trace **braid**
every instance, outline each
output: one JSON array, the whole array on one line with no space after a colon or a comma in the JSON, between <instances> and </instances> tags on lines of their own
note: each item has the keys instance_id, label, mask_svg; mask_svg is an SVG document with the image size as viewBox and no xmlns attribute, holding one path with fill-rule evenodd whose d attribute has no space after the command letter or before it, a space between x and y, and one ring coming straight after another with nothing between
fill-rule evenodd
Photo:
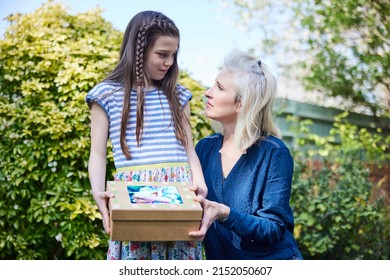
<instances>
[{"instance_id":1,"label":"braid","mask_svg":"<svg viewBox=\"0 0 390 280\"><path fill-rule=\"evenodd\" d=\"M141 26L137 35L137 40L135 53L136 55L136 64L135 69L136 75L137 97L138 97L137 104L136 134L137 143L139 146L142 133L144 115L145 87L146 81L143 68L144 62L144 58L146 42L145 38L148 30L152 27L157 26L161 30L170 30L167 28L172 28L172 25L168 22L164 16L160 15L156 15L152 17L145 20Z\"/></svg>"},{"instance_id":2,"label":"braid","mask_svg":"<svg viewBox=\"0 0 390 280\"><path fill-rule=\"evenodd\" d=\"M140 145L143 132L146 90L149 84L152 84L162 91L168 100L172 113L172 118L175 129L176 138L186 146L186 134L181 120L183 114L177 93L176 87L178 72L178 67L176 59L163 80L157 81L152 80L144 71L144 63L147 58L145 56L155 43L160 36L168 36L180 38L180 33L173 21L161 13L152 11L145 11L137 14L129 23L126 29L120 52L120 59L117 66L107 79L123 84L124 90L124 100L121 120L120 139L121 148L123 153L127 159L131 159L131 153L126 139L130 110L130 97L132 93L132 89L136 86L136 96L137 96L135 133L137 145Z\"/></svg>"},{"instance_id":3,"label":"braid","mask_svg":"<svg viewBox=\"0 0 390 280\"><path fill-rule=\"evenodd\" d=\"M144 23L141 27L138 33L136 47L136 81L137 87L143 85L143 84L142 80L144 75L143 70L143 62L145 43L145 33L147 29L147 25Z\"/></svg>"},{"instance_id":4,"label":"braid","mask_svg":"<svg viewBox=\"0 0 390 280\"><path fill-rule=\"evenodd\" d=\"M169 21L166 17L161 14L158 14L144 21L140 28L137 36L136 51L136 83L138 87L144 85L144 79L143 66L144 59L145 43L145 35L148 30L153 26L157 26L161 30L171 30L176 27L171 23Z\"/></svg>"},{"instance_id":5,"label":"braid","mask_svg":"<svg viewBox=\"0 0 390 280\"><path fill-rule=\"evenodd\" d=\"M145 43L145 35L148 29L152 26L155 21L151 18L152 19L145 20L141 26L138 33L137 38L136 49L135 53L136 57L135 59L136 63L135 69L136 75L137 99L137 104L136 133L136 141L139 146L142 134L144 115L145 83L143 67L144 63Z\"/></svg>"}]
</instances>

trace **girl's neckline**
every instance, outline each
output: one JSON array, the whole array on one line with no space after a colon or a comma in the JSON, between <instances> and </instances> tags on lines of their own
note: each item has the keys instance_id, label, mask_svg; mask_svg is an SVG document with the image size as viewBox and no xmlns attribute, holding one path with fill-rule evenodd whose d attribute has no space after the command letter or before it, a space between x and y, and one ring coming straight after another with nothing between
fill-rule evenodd
<instances>
[{"instance_id":1,"label":"girl's neckline","mask_svg":"<svg viewBox=\"0 0 390 280\"><path fill-rule=\"evenodd\" d=\"M145 91L147 92L151 92L156 91L159 89L156 87L150 87ZM132 88L132 91L135 92L137 91L136 88Z\"/></svg>"}]
</instances>

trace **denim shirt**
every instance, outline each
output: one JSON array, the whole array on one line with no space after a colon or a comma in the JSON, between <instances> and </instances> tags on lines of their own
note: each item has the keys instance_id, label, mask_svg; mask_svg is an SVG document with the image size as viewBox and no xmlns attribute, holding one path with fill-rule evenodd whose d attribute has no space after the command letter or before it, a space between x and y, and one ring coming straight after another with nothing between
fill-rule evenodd
<instances>
[{"instance_id":1,"label":"denim shirt","mask_svg":"<svg viewBox=\"0 0 390 280\"><path fill-rule=\"evenodd\" d=\"M196 145L196 151L200 160L208 189L208 199L230 206L230 213L227 219L222 223L216 221L209 229L204 240L206 259L301 259L302 257L293 235L294 222L292 210L289 203L290 199L293 170L293 160L287 147L280 139L270 136L258 141L241 156L226 178L223 177L220 150L222 146L223 135L217 133L203 139Z\"/></svg>"}]
</instances>

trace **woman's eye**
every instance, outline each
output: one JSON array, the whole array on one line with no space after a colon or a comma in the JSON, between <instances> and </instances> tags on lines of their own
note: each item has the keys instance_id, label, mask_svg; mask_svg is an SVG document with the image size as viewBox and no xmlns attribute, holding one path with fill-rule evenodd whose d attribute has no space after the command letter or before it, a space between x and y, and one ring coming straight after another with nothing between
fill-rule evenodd
<instances>
[{"instance_id":1,"label":"woman's eye","mask_svg":"<svg viewBox=\"0 0 390 280\"><path fill-rule=\"evenodd\" d=\"M162 58L165 58L167 55L168 54L162 53L157 54Z\"/></svg>"},{"instance_id":2,"label":"woman's eye","mask_svg":"<svg viewBox=\"0 0 390 280\"><path fill-rule=\"evenodd\" d=\"M219 90L223 90L223 89L218 83L217 86Z\"/></svg>"}]
</instances>

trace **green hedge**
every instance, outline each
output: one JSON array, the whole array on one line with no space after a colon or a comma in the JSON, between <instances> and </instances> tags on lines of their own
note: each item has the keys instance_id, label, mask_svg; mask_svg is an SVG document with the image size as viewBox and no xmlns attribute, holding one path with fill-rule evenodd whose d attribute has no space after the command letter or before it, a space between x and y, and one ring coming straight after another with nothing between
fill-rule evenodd
<instances>
[{"instance_id":1,"label":"green hedge","mask_svg":"<svg viewBox=\"0 0 390 280\"><path fill-rule=\"evenodd\" d=\"M104 258L103 249L106 238L103 232L97 208L91 199L87 174L87 164L89 153L89 110L84 101L85 96L89 89L111 69L117 59L121 38L121 34L102 18L99 9L71 16L61 5L48 3L31 14L23 15L18 14L7 17L11 24L0 44L0 126L2 132L0 136L1 163L0 178L1 187L0 214L0 258L5 259L51 259L55 258L90 259Z\"/></svg>"},{"instance_id":2,"label":"green hedge","mask_svg":"<svg viewBox=\"0 0 390 280\"><path fill-rule=\"evenodd\" d=\"M385 204L384 197L377 198L373 194L380 185L375 185L370 179L370 170L367 163L372 162L379 165L389 161L390 137L382 135L380 130L375 133L370 133L365 129L361 129L345 121L346 113L336 117L333 129L328 137L322 137L309 133L310 120L300 123L300 132L299 146L293 149L295 161L295 168L291 201L295 215L295 234L302 252L306 259L367 259L383 260L390 259L390 210L389 205Z\"/></svg>"}]
</instances>

